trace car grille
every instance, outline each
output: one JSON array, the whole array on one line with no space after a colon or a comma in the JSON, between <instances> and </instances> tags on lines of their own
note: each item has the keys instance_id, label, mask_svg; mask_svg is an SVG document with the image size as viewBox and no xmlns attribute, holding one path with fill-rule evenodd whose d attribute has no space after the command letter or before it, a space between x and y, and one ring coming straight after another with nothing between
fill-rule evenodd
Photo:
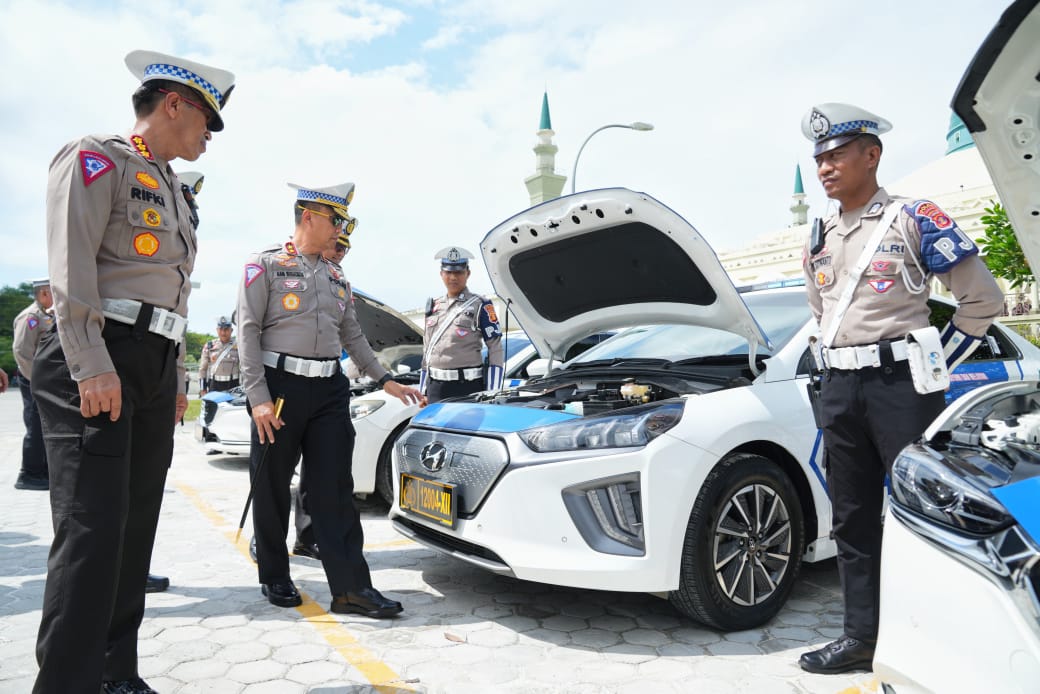
<instances>
[{"instance_id":1,"label":"car grille","mask_svg":"<svg viewBox=\"0 0 1040 694\"><path fill-rule=\"evenodd\" d=\"M217 403L211 401L205 400L203 401L204 409L204 417L203 421L205 426L211 425L217 411Z\"/></svg>"},{"instance_id":2,"label":"car grille","mask_svg":"<svg viewBox=\"0 0 1040 694\"><path fill-rule=\"evenodd\" d=\"M413 532L421 539L448 552L457 552L464 555L475 557L499 564L505 567L507 566L500 556L486 548L438 531L402 517L396 517L393 521L404 526Z\"/></svg>"},{"instance_id":3,"label":"car grille","mask_svg":"<svg viewBox=\"0 0 1040 694\"><path fill-rule=\"evenodd\" d=\"M400 472L455 486L459 513L464 516L474 513L509 462L508 452L504 443L496 439L421 429L408 429L397 441L395 445ZM444 448L441 468L433 471L422 462L423 450L436 443Z\"/></svg>"}]
</instances>

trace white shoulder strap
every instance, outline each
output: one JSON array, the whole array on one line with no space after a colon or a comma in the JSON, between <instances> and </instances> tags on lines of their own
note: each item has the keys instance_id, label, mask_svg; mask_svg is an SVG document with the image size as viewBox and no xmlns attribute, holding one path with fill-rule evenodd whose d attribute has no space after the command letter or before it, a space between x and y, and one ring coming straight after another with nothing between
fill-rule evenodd
<instances>
[{"instance_id":1,"label":"white shoulder strap","mask_svg":"<svg viewBox=\"0 0 1040 694\"><path fill-rule=\"evenodd\" d=\"M835 312L822 341L823 348L830 348L837 333L839 327L850 304L861 277L874 254L885 233L895 220L901 208L901 204L895 200L891 200L885 212L865 246L855 266L850 272L846 280L843 292L836 306Z\"/></svg>"},{"instance_id":2,"label":"white shoulder strap","mask_svg":"<svg viewBox=\"0 0 1040 694\"><path fill-rule=\"evenodd\" d=\"M446 315L424 350L424 361L428 366L429 356L433 348L451 325L455 318L463 312L468 307L472 305L476 302L482 302L482 297L475 295L467 301L458 304L450 314Z\"/></svg>"}]
</instances>

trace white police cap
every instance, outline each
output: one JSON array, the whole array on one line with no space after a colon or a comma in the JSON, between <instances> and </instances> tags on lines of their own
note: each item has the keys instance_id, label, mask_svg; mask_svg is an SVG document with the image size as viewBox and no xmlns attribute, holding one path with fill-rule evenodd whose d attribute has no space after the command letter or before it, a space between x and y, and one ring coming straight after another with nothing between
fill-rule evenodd
<instances>
[{"instance_id":1,"label":"white police cap","mask_svg":"<svg viewBox=\"0 0 1040 694\"><path fill-rule=\"evenodd\" d=\"M201 172L193 171L181 172L176 174L180 183L188 187L194 197L201 192L204 176Z\"/></svg>"},{"instance_id":2,"label":"white police cap","mask_svg":"<svg viewBox=\"0 0 1040 694\"><path fill-rule=\"evenodd\" d=\"M226 316L219 316L217 323L217 328L228 328L232 327L232 321Z\"/></svg>"},{"instance_id":3,"label":"white police cap","mask_svg":"<svg viewBox=\"0 0 1040 694\"><path fill-rule=\"evenodd\" d=\"M130 71L144 84L152 80L166 80L183 84L190 87L200 94L213 111L214 116L207 125L210 131L216 132L222 130L224 126L220 113L234 87L234 74L228 71L189 60L153 51L135 50L126 55L125 62Z\"/></svg>"},{"instance_id":4,"label":"white police cap","mask_svg":"<svg viewBox=\"0 0 1040 694\"><path fill-rule=\"evenodd\" d=\"M289 187L297 190L297 202L314 202L330 206L341 216L345 218L350 217L348 207L353 198L355 185L351 182L319 188L313 187L307 187L292 183L288 183Z\"/></svg>"},{"instance_id":5,"label":"white police cap","mask_svg":"<svg viewBox=\"0 0 1040 694\"><path fill-rule=\"evenodd\" d=\"M879 135L892 129L892 123L860 107L842 103L825 103L814 106L802 119L802 131L806 138L816 143L813 152L814 157L843 145L863 134Z\"/></svg>"},{"instance_id":6,"label":"white police cap","mask_svg":"<svg viewBox=\"0 0 1040 694\"><path fill-rule=\"evenodd\" d=\"M442 249L435 254L433 258L441 260L441 268L447 270L456 270L467 269L469 259L474 258L473 254L466 250L455 246L450 246Z\"/></svg>"},{"instance_id":7,"label":"white police cap","mask_svg":"<svg viewBox=\"0 0 1040 694\"><path fill-rule=\"evenodd\" d=\"M41 279L36 279L31 281L31 285L34 290L45 287L49 287L50 283L49 278L43 278Z\"/></svg>"}]
</instances>

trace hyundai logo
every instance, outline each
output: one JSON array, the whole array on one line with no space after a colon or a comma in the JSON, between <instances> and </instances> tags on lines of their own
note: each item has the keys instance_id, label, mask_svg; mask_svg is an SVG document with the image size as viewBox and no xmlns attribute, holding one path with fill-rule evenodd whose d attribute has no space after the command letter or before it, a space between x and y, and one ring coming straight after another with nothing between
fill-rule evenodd
<instances>
[{"instance_id":1,"label":"hyundai logo","mask_svg":"<svg viewBox=\"0 0 1040 694\"><path fill-rule=\"evenodd\" d=\"M423 467L432 472L438 472L444 468L447 458L447 450L444 445L438 442L434 442L424 446L421 450L420 457L420 461Z\"/></svg>"}]
</instances>

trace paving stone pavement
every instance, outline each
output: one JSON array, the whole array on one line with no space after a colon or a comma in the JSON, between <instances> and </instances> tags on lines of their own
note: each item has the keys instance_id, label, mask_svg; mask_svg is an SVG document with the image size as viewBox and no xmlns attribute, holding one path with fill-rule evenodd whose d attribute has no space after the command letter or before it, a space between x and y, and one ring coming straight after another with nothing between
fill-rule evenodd
<instances>
[{"instance_id":1,"label":"paving stone pavement","mask_svg":"<svg viewBox=\"0 0 1040 694\"><path fill-rule=\"evenodd\" d=\"M879 689L870 673L825 677L802 672L796 664L798 653L841 634L842 613L835 565L805 566L790 602L774 621L758 629L727 634L706 629L677 613L667 601L648 595L558 588L496 576L426 549L395 534L386 518L386 507L372 501L361 502L367 552L376 586L405 605L404 615L391 621L327 613L331 597L319 562L293 557L293 576L305 599L300 609L280 609L269 604L259 591L255 566L248 557L249 526L236 545L235 531L248 488L247 460L241 456L206 456L192 437L191 422L175 431L175 449L152 562L152 572L170 576L171 588L165 593L149 595L140 635L140 674L162 694L358 694L372 692L567 694L699 692L851 694ZM20 461L22 427L17 390L0 396L0 504L5 509L0 534L0 692L29 692L37 669L34 653L51 531L47 493L13 489Z\"/></svg>"}]
</instances>

